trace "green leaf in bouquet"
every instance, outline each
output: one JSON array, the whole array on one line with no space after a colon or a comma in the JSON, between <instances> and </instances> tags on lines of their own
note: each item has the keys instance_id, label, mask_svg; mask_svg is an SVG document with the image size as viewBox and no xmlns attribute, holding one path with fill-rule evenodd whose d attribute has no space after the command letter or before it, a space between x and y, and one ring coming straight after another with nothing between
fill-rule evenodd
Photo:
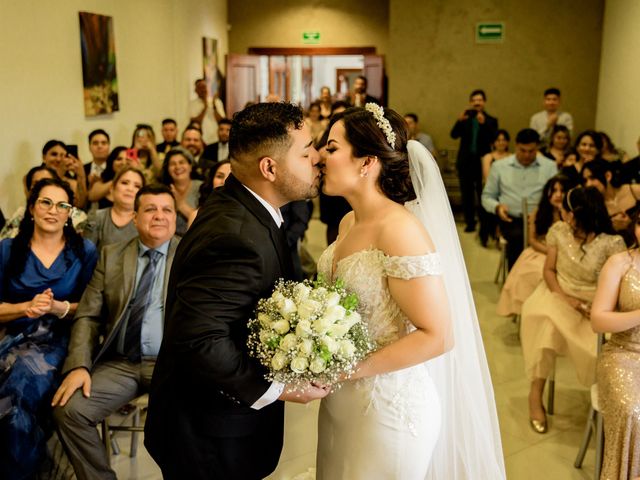
<instances>
[{"instance_id":1,"label":"green leaf in bouquet","mask_svg":"<svg viewBox=\"0 0 640 480\"><path fill-rule=\"evenodd\" d=\"M346 295L346 297L341 300L340 305L344 307L347 311L351 311L356 309L358 307L359 301L357 295L353 293L349 293L351 294Z\"/></svg>"},{"instance_id":2,"label":"green leaf in bouquet","mask_svg":"<svg viewBox=\"0 0 640 480\"><path fill-rule=\"evenodd\" d=\"M323 345L318 347L318 356L319 356L327 362L331 361L332 355L327 346Z\"/></svg>"},{"instance_id":3,"label":"green leaf in bouquet","mask_svg":"<svg viewBox=\"0 0 640 480\"><path fill-rule=\"evenodd\" d=\"M268 340L267 340L266 344L269 348L270 349L274 350L278 348L282 337L278 335L275 335Z\"/></svg>"},{"instance_id":4,"label":"green leaf in bouquet","mask_svg":"<svg viewBox=\"0 0 640 480\"><path fill-rule=\"evenodd\" d=\"M341 290L345 288L345 282L341 278L337 278L333 286L335 290Z\"/></svg>"}]
</instances>

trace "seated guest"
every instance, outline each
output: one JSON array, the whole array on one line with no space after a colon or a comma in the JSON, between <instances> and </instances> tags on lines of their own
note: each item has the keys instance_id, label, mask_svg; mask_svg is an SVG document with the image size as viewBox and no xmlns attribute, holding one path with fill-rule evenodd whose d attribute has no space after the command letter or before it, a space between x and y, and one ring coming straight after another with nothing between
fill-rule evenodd
<instances>
[{"instance_id":1,"label":"seated guest","mask_svg":"<svg viewBox=\"0 0 640 480\"><path fill-rule=\"evenodd\" d=\"M481 196L483 208L488 212L497 214L501 233L507 241L506 251L509 268L513 266L523 249L523 221L530 212L522 212L522 199L526 198L531 210L539 203L545 183L558 172L554 163L548 159L538 154L538 133L531 129L523 129L516 135L516 142L515 154L493 164Z\"/></svg>"},{"instance_id":2,"label":"seated guest","mask_svg":"<svg viewBox=\"0 0 640 480\"><path fill-rule=\"evenodd\" d=\"M350 105L349 103L345 101L338 100L332 104L331 117L336 114L344 111L351 106Z\"/></svg>"},{"instance_id":3,"label":"seated guest","mask_svg":"<svg viewBox=\"0 0 640 480\"><path fill-rule=\"evenodd\" d=\"M37 182L29 193L26 210L28 214L23 218L17 237L0 241L0 321L3 325L0 334L0 406L0 478L9 479L34 478L45 455L45 443L50 433L49 403L59 382L59 370L66 356L71 322L79 300L93 272L97 259L96 249L91 242L83 240L71 225L69 218L74 195L67 182L47 178Z\"/></svg>"},{"instance_id":4,"label":"seated guest","mask_svg":"<svg viewBox=\"0 0 640 480\"><path fill-rule=\"evenodd\" d=\"M112 182L111 193L113 200L113 206L99 210L89 216L83 234L84 238L93 242L100 252L104 246L124 241L128 241L137 236L137 232L134 222L135 215L134 203L137 192L145 185L145 178L141 171L133 167L125 166L116 175Z\"/></svg>"},{"instance_id":5,"label":"seated guest","mask_svg":"<svg viewBox=\"0 0 640 480\"><path fill-rule=\"evenodd\" d=\"M74 194L74 205L81 209L85 207L87 197L85 172L82 163L76 158L67 153L66 145L62 142L58 140L50 140L44 146L42 152L43 165L56 171L60 179L68 182ZM69 177L73 174L73 178Z\"/></svg>"},{"instance_id":6,"label":"seated guest","mask_svg":"<svg viewBox=\"0 0 640 480\"><path fill-rule=\"evenodd\" d=\"M482 184L485 185L490 171L491 166L495 161L503 159L511 154L509 150L510 135L505 129L499 129L491 145L491 152L487 153L481 158L482 172ZM480 222L479 235L480 242L485 248L490 238L497 240L497 218L495 214L487 212L484 208L480 208L478 217Z\"/></svg>"},{"instance_id":7,"label":"seated guest","mask_svg":"<svg viewBox=\"0 0 640 480\"><path fill-rule=\"evenodd\" d=\"M622 165L622 172L621 170L622 179L621 179L623 183L640 183L640 138L638 138L637 145L639 155L638 155Z\"/></svg>"},{"instance_id":8,"label":"seated guest","mask_svg":"<svg viewBox=\"0 0 640 480\"><path fill-rule=\"evenodd\" d=\"M89 190L88 195L89 202L97 202L97 208L102 209L112 206L113 200L111 193L112 182L117 172L127 165L139 166L138 161L127 157L127 148L123 146L118 146L112 150L107 159L106 166L99 179L95 181Z\"/></svg>"},{"instance_id":9,"label":"seated guest","mask_svg":"<svg viewBox=\"0 0 640 480\"><path fill-rule=\"evenodd\" d=\"M152 127L146 124L138 124L133 134L131 146L141 167L145 172L146 178L150 181L155 178L159 178L162 167L162 161L159 156L156 147L155 138L155 134Z\"/></svg>"},{"instance_id":10,"label":"seated guest","mask_svg":"<svg viewBox=\"0 0 640 480\"><path fill-rule=\"evenodd\" d=\"M92 161L85 164L84 168L87 181L87 189L90 189L94 182L100 179L102 173L106 167L106 161L110 151L110 138L107 132L102 129L95 129L88 135L89 147L92 157ZM97 208L97 206L89 205L88 208Z\"/></svg>"},{"instance_id":11,"label":"seated guest","mask_svg":"<svg viewBox=\"0 0 640 480\"><path fill-rule=\"evenodd\" d=\"M178 239L174 237L176 222L175 201L169 189L163 185L150 185L139 190L135 201L137 237L129 241L106 246L101 252L100 260L78 307L73 324L67 357L62 371L66 376L53 398L54 414L63 443L79 480L91 480L101 478L116 478L95 425L113 412L148 389L163 333L163 310L167 283Z\"/></svg>"},{"instance_id":12,"label":"seated guest","mask_svg":"<svg viewBox=\"0 0 640 480\"><path fill-rule=\"evenodd\" d=\"M592 186L598 189L604 197L607 210L611 219L614 230L623 236L629 245L635 242L634 234L627 235L632 217L637 209L638 201L640 197L640 185L624 184L620 183L619 167L617 163L611 163L601 159L586 163L582 170L582 176L585 186Z\"/></svg>"},{"instance_id":13,"label":"seated guest","mask_svg":"<svg viewBox=\"0 0 640 480\"><path fill-rule=\"evenodd\" d=\"M177 140L178 133L177 124L175 120L170 118L167 118L162 121L162 126L161 133L164 141L160 143L155 147L159 155L163 155L165 154L174 147L179 146L180 143Z\"/></svg>"},{"instance_id":14,"label":"seated guest","mask_svg":"<svg viewBox=\"0 0 640 480\"><path fill-rule=\"evenodd\" d=\"M417 114L413 113L408 113L404 115L404 119L407 124L409 131L409 139L415 140L419 142L427 148L431 153L435 157L437 153L431 136L424 132L420 131L419 122Z\"/></svg>"},{"instance_id":15,"label":"seated guest","mask_svg":"<svg viewBox=\"0 0 640 480\"><path fill-rule=\"evenodd\" d=\"M556 125L551 132L550 145L541 150L541 153L545 156L555 161L557 166L559 169L563 167L565 158L569 154L570 138L570 133L568 128L563 125Z\"/></svg>"},{"instance_id":16,"label":"seated guest","mask_svg":"<svg viewBox=\"0 0 640 480\"><path fill-rule=\"evenodd\" d=\"M594 130L586 130L577 136L574 146L574 153L571 153L565 157L565 161L562 169L562 173L567 176L573 181L577 183L581 183L581 172L584 165L594 160L601 158L602 146L602 140L600 135Z\"/></svg>"},{"instance_id":17,"label":"seated guest","mask_svg":"<svg viewBox=\"0 0 640 480\"><path fill-rule=\"evenodd\" d=\"M188 227L188 219L194 212L198 206L199 189L202 183L201 180L193 179L194 158L189 151L181 147L177 147L166 154L163 164L162 173L162 183L168 186L172 192L176 201L177 215L177 221L176 234L182 236L186 231Z\"/></svg>"},{"instance_id":18,"label":"seated guest","mask_svg":"<svg viewBox=\"0 0 640 480\"><path fill-rule=\"evenodd\" d=\"M43 165L39 165L30 169L25 178L25 197L28 197L30 189L39 181L46 178L61 180L56 171ZM6 222L0 233L0 240L8 238L13 238L18 234L20 225L25 215L25 206L20 206ZM70 216L73 226L78 233L81 233L85 225L87 218L87 214L79 208L73 207L71 211Z\"/></svg>"},{"instance_id":19,"label":"seated guest","mask_svg":"<svg viewBox=\"0 0 640 480\"><path fill-rule=\"evenodd\" d=\"M562 200L565 192L569 190L569 179L561 175L556 175L545 184L539 204L535 211L528 216L528 246L520 255L507 277L501 292L497 307L497 314L503 316L520 315L522 304L531 294L542 280L543 269L547 251L546 235L550 227L561 219Z\"/></svg>"},{"instance_id":20,"label":"seated guest","mask_svg":"<svg viewBox=\"0 0 640 480\"><path fill-rule=\"evenodd\" d=\"M603 416L605 437L604 448L604 460L600 479L637 479L640 475L640 457L638 453L638 436L640 432L640 360L640 297L638 293L640 286L640 275L638 242L640 241L640 217L636 216L634 228L635 244L633 249L614 255L607 260L601 272L591 312L591 325L595 332L611 332L612 336L605 345L597 361L596 378L597 376L599 409Z\"/></svg>"},{"instance_id":21,"label":"seated guest","mask_svg":"<svg viewBox=\"0 0 640 480\"><path fill-rule=\"evenodd\" d=\"M206 171L202 169L206 166L202 165L203 160L201 159L204 149L204 144L202 138L202 134L199 126L189 125L184 131L182 135L182 140L180 146L184 149L190 152L193 159L193 164L196 171L194 172L198 178L204 178Z\"/></svg>"},{"instance_id":22,"label":"seated guest","mask_svg":"<svg viewBox=\"0 0 640 480\"><path fill-rule=\"evenodd\" d=\"M543 274L544 279L522 306L521 338L526 374L531 382L529 396L529 411L530 423L535 432L544 434L547 430L546 412L542 404L542 394L546 380L552 370L556 355L568 355L574 365L579 381L589 388L595 381L596 339L589 321L590 305L596 290L596 283L601 269L608 257L625 249L624 242L620 236L614 234L601 192L592 187L578 187L568 191L563 200L562 211L563 221L555 224L550 228L546 236L547 250Z\"/></svg>"},{"instance_id":23,"label":"seated guest","mask_svg":"<svg viewBox=\"0 0 640 480\"><path fill-rule=\"evenodd\" d=\"M316 101L320 106L321 114L322 118L329 119L332 113L332 101L333 101L330 88L327 86L323 86L320 90L320 97Z\"/></svg>"},{"instance_id":24,"label":"seated guest","mask_svg":"<svg viewBox=\"0 0 640 480\"><path fill-rule=\"evenodd\" d=\"M616 148L608 134L603 131L599 131L602 141L602 147L601 158L606 161L611 162L626 162L630 159L623 150Z\"/></svg>"},{"instance_id":25,"label":"seated guest","mask_svg":"<svg viewBox=\"0 0 640 480\"><path fill-rule=\"evenodd\" d=\"M202 183L199 189L199 193L198 208L192 212L188 218L188 227L190 227L197 215L198 209L203 206L207 199L214 189L218 188L224 185L226 180L231 172L231 167L230 160L223 160L217 163L208 171L207 178Z\"/></svg>"},{"instance_id":26,"label":"seated guest","mask_svg":"<svg viewBox=\"0 0 640 480\"><path fill-rule=\"evenodd\" d=\"M206 178L209 169L218 162L229 158L229 139L231 127L231 120L224 118L218 124L218 141L205 147L199 162L198 168Z\"/></svg>"}]
</instances>

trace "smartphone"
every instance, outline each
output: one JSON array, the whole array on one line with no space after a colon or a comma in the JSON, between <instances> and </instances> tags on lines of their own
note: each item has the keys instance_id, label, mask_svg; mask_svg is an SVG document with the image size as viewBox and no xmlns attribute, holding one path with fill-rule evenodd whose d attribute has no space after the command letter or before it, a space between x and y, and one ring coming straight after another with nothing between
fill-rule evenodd
<instances>
[{"instance_id":1,"label":"smartphone","mask_svg":"<svg viewBox=\"0 0 640 480\"><path fill-rule=\"evenodd\" d=\"M78 158L78 146L73 144L67 144L66 147L67 154L76 158Z\"/></svg>"},{"instance_id":2,"label":"smartphone","mask_svg":"<svg viewBox=\"0 0 640 480\"><path fill-rule=\"evenodd\" d=\"M473 109L468 109L466 112L467 116L470 118L472 118L476 116L477 114L477 110Z\"/></svg>"},{"instance_id":3,"label":"smartphone","mask_svg":"<svg viewBox=\"0 0 640 480\"><path fill-rule=\"evenodd\" d=\"M138 149L136 148L128 148L126 151L126 155L128 159L135 161L138 161Z\"/></svg>"}]
</instances>

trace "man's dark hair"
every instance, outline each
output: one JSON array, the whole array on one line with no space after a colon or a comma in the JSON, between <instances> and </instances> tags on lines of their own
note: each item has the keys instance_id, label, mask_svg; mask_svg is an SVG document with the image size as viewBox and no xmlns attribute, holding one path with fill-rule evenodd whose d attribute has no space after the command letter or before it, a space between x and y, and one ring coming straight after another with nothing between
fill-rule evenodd
<instances>
[{"instance_id":1,"label":"man's dark hair","mask_svg":"<svg viewBox=\"0 0 640 480\"><path fill-rule=\"evenodd\" d=\"M206 84L206 79L204 78L199 78L194 81L194 86L198 86L196 85L200 82L205 82Z\"/></svg>"},{"instance_id":2,"label":"man's dark hair","mask_svg":"<svg viewBox=\"0 0 640 480\"><path fill-rule=\"evenodd\" d=\"M134 204L134 209L137 213L140 205L140 198L144 195L155 195L166 194L170 195L174 202L174 208L176 208L176 202L175 197L170 189L167 185L156 183L144 186L136 193Z\"/></svg>"},{"instance_id":3,"label":"man's dark hair","mask_svg":"<svg viewBox=\"0 0 640 480\"><path fill-rule=\"evenodd\" d=\"M177 122L173 119L171 118L167 118L161 121L163 126L167 124L172 124L177 126Z\"/></svg>"},{"instance_id":4,"label":"man's dark hair","mask_svg":"<svg viewBox=\"0 0 640 480\"><path fill-rule=\"evenodd\" d=\"M333 116L335 110L339 108L343 108L345 109L350 108L351 105L349 103L345 101L340 100L335 102L334 102L331 107L331 116Z\"/></svg>"},{"instance_id":5,"label":"man's dark hair","mask_svg":"<svg viewBox=\"0 0 640 480\"><path fill-rule=\"evenodd\" d=\"M362 75L359 75L355 78L360 79L361 79L364 81L365 89L368 85L368 81L366 77Z\"/></svg>"},{"instance_id":6,"label":"man's dark hair","mask_svg":"<svg viewBox=\"0 0 640 480\"><path fill-rule=\"evenodd\" d=\"M516 144L522 144L524 145L534 143L539 145L540 140L540 136L536 130L529 128L525 128L518 132L515 140Z\"/></svg>"},{"instance_id":7,"label":"man's dark hair","mask_svg":"<svg viewBox=\"0 0 640 480\"><path fill-rule=\"evenodd\" d=\"M260 103L252 105L234 114L232 124L229 143L229 151L231 159L243 164L243 160L251 162L267 156L279 157L291 147L292 139L289 134L289 130L302 128L304 124L303 110L298 106L290 103L282 102L278 103Z\"/></svg>"},{"instance_id":8,"label":"man's dark hair","mask_svg":"<svg viewBox=\"0 0 640 480\"><path fill-rule=\"evenodd\" d=\"M485 100L486 102L486 95L484 91L485 90L479 89L474 89L469 96L469 99L471 99L475 96L477 95L481 95L484 101Z\"/></svg>"},{"instance_id":9,"label":"man's dark hair","mask_svg":"<svg viewBox=\"0 0 640 480\"><path fill-rule=\"evenodd\" d=\"M182 136L183 138L186 132L191 130L196 131L202 136L202 130L199 125L200 124L194 123L190 123L184 130L182 133Z\"/></svg>"},{"instance_id":10,"label":"man's dark hair","mask_svg":"<svg viewBox=\"0 0 640 480\"><path fill-rule=\"evenodd\" d=\"M544 92L544 96L550 95L554 95L561 96L561 93L559 89L554 87L553 87L546 89Z\"/></svg>"},{"instance_id":11,"label":"man's dark hair","mask_svg":"<svg viewBox=\"0 0 640 480\"><path fill-rule=\"evenodd\" d=\"M226 118L222 118L218 123L218 125L224 125L224 124L228 125L232 125L232 121L230 119Z\"/></svg>"},{"instance_id":12,"label":"man's dark hair","mask_svg":"<svg viewBox=\"0 0 640 480\"><path fill-rule=\"evenodd\" d=\"M408 117L412 119L415 123L418 123L418 118L417 114L413 113L407 113L403 116L406 117Z\"/></svg>"},{"instance_id":13,"label":"man's dark hair","mask_svg":"<svg viewBox=\"0 0 640 480\"><path fill-rule=\"evenodd\" d=\"M110 137L108 133L105 130L101 129L98 129L94 130L89 134L88 139L89 143L91 143L92 138L97 135L104 135L107 139L107 140L110 144Z\"/></svg>"}]
</instances>

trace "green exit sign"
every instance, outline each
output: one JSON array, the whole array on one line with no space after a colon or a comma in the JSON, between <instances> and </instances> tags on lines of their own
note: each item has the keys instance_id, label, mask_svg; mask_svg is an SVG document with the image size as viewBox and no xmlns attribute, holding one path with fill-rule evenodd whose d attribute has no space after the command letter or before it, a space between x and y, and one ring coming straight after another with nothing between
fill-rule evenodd
<instances>
[{"instance_id":1,"label":"green exit sign","mask_svg":"<svg viewBox=\"0 0 640 480\"><path fill-rule=\"evenodd\" d=\"M504 22L484 22L476 24L476 43L499 43L503 42L504 38L505 27Z\"/></svg>"},{"instance_id":2,"label":"green exit sign","mask_svg":"<svg viewBox=\"0 0 640 480\"><path fill-rule=\"evenodd\" d=\"M302 37L303 43L308 44L318 44L320 41L320 32L316 31L306 31L302 33Z\"/></svg>"}]
</instances>

